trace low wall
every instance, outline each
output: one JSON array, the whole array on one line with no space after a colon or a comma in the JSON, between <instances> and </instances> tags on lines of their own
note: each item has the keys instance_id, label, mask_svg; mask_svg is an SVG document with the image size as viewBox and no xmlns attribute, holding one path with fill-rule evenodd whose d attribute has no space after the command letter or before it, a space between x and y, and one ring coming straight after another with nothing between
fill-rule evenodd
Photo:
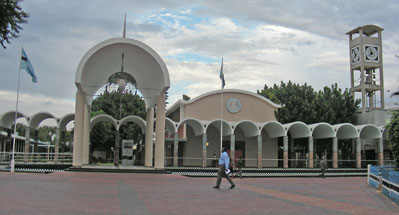
<instances>
[{"instance_id":1,"label":"low wall","mask_svg":"<svg viewBox=\"0 0 399 215\"><path fill-rule=\"evenodd\" d=\"M394 170L393 166L389 165L390 166L373 166L369 165L368 168L368 185L372 187L377 189L382 190L383 194L397 204L399 204L399 172Z\"/></svg>"}]
</instances>

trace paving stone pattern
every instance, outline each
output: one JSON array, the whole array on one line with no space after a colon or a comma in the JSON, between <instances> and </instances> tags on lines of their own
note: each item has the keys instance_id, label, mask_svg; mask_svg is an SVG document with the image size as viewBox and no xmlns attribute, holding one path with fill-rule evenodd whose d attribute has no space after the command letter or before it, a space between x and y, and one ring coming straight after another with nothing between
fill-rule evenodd
<instances>
[{"instance_id":1,"label":"paving stone pattern","mask_svg":"<svg viewBox=\"0 0 399 215\"><path fill-rule=\"evenodd\" d=\"M57 172L49 174L15 173L0 173L0 215L39 215L54 214L58 215L129 214L138 214L163 215L174 214L178 215L205 214L227 214L231 215L240 214L288 214L292 215L303 214L379 214L399 214L399 206L389 200L374 189L366 185L366 177L300 178L254 178L234 179L237 187L231 190L227 181L223 179L220 189L212 189L216 182L216 177L191 178L177 175L159 174L94 173L72 172Z\"/></svg>"}]
</instances>

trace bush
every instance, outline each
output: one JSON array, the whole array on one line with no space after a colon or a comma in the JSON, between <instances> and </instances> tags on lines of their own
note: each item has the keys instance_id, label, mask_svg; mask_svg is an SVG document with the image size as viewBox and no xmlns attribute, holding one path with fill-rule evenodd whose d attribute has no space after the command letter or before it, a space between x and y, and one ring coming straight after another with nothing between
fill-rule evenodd
<instances>
[{"instance_id":1,"label":"bush","mask_svg":"<svg viewBox=\"0 0 399 215\"><path fill-rule=\"evenodd\" d=\"M387 125L388 133L388 140L389 140L393 158L395 162L395 166L397 170L399 167L399 112L394 112L391 118L391 122Z\"/></svg>"}]
</instances>

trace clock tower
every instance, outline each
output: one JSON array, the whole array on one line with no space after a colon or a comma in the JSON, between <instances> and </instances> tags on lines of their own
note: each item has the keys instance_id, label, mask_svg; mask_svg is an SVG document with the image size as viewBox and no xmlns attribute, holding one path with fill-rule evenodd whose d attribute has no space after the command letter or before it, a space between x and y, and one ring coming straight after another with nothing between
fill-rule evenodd
<instances>
[{"instance_id":1,"label":"clock tower","mask_svg":"<svg viewBox=\"0 0 399 215\"><path fill-rule=\"evenodd\" d=\"M361 95L361 106L360 108L362 113L379 110L384 110L384 83L383 78L382 43L382 33L383 29L375 25L364 25L366 26L358 27L346 33L349 37L350 65L351 88L352 96L359 92Z\"/></svg>"}]
</instances>

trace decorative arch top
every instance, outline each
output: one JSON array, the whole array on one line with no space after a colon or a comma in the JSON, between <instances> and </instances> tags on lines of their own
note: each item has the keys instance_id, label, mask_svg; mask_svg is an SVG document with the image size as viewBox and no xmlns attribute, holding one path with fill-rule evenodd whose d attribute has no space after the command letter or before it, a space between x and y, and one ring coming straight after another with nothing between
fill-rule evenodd
<instances>
[{"instance_id":1,"label":"decorative arch top","mask_svg":"<svg viewBox=\"0 0 399 215\"><path fill-rule=\"evenodd\" d=\"M122 52L124 55L124 72L132 76L136 81L136 88L140 91L144 98L147 108L155 106L156 102L156 97L166 92L170 85L169 73L165 64L159 55L149 46L137 40L126 38L111 38L96 45L85 53L78 66L75 78L75 83L78 89L86 94L86 101L90 104L93 99L94 94L103 86L108 82L108 78L113 74L121 71L122 61Z\"/></svg>"}]
</instances>

